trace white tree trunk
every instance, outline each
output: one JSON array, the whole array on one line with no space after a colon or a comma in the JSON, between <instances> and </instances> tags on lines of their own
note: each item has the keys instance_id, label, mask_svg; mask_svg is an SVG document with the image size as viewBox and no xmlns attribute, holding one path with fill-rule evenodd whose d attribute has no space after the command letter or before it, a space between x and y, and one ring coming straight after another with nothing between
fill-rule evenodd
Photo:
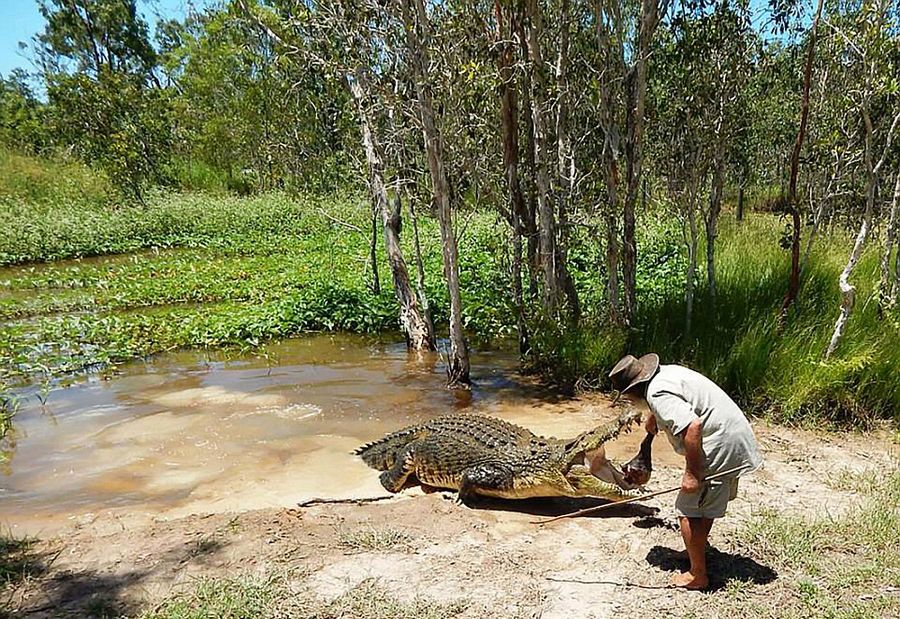
<instances>
[{"instance_id":1,"label":"white tree trunk","mask_svg":"<svg viewBox=\"0 0 900 619\"><path fill-rule=\"evenodd\" d=\"M698 249L698 227L696 218L695 197L692 190L688 197L687 211L686 216L688 220L689 230L690 235L688 245L689 262L687 268L685 284L685 301L686 305L685 328L685 340L689 339L691 334L694 296L694 286L698 261L697 257Z\"/></svg>"},{"instance_id":2,"label":"white tree trunk","mask_svg":"<svg viewBox=\"0 0 900 619\"><path fill-rule=\"evenodd\" d=\"M842 336L854 303L856 288L848 281L859 259L870 228L875 199L875 194L878 174L888 155L894 131L900 119L900 111L896 114L887 134L883 153L877 164L873 164L872 144L873 140L873 128L869 112L868 101L861 110L865 128L865 160L867 172L867 181L866 204L862 222L847 264L841 274L839 280L842 299L840 313L835 325L834 331L825 354L825 360L829 359L836 349Z\"/></svg>"},{"instance_id":3,"label":"white tree trunk","mask_svg":"<svg viewBox=\"0 0 900 619\"><path fill-rule=\"evenodd\" d=\"M900 169L898 169L887 226L886 228L881 261L881 278L879 284L879 303L882 310L893 306L894 299L892 292L895 288L896 281L892 276L890 266L890 260L894 245L898 204L900 204Z\"/></svg>"},{"instance_id":4,"label":"white tree trunk","mask_svg":"<svg viewBox=\"0 0 900 619\"><path fill-rule=\"evenodd\" d=\"M559 275L557 267L556 234L556 221L552 199L550 177L548 167L549 152L548 123L547 79L540 43L542 24L541 8L537 0L528 0L528 10L531 22L528 29L527 43L533 69L532 88L532 121L534 133L534 146L538 207L539 243L542 269L544 277L543 301L545 310L551 315L555 314L559 301Z\"/></svg>"},{"instance_id":5,"label":"white tree trunk","mask_svg":"<svg viewBox=\"0 0 900 619\"><path fill-rule=\"evenodd\" d=\"M428 48L430 43L430 26L423 0L402 0L402 10L408 45L411 54L419 107L423 128L424 142L432 184L434 203L436 207L442 241L442 251L445 279L447 283L451 306L450 317L450 350L448 362L448 386L463 386L470 382L470 367L467 347L462 327L457 242L452 222L449 187L444 166L442 139L436 123L429 80Z\"/></svg>"},{"instance_id":6,"label":"white tree trunk","mask_svg":"<svg viewBox=\"0 0 900 619\"><path fill-rule=\"evenodd\" d=\"M434 350L433 335L419 307L416 297L411 288L407 266L400 245L397 223L390 208L383 173L384 168L380 148L372 129L365 75L359 70L355 76L348 76L347 82L356 105L360 121L361 134L369 171L369 185L376 208L381 214L386 251L391 269L395 292L400 306L400 320L401 326L407 337L408 346L415 350Z\"/></svg>"}]
</instances>

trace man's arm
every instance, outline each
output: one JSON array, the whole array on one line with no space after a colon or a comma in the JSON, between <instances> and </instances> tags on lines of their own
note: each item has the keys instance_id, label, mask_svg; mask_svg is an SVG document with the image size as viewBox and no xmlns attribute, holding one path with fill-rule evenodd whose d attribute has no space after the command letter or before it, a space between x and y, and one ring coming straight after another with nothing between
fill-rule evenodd
<instances>
[{"instance_id":1,"label":"man's arm","mask_svg":"<svg viewBox=\"0 0 900 619\"><path fill-rule=\"evenodd\" d=\"M700 479L702 468L702 454L701 450L702 438L702 427L701 420L697 418L689 424L687 428L683 431L683 439L685 454L686 465L682 480L682 490L687 493L694 493L700 490Z\"/></svg>"}]
</instances>

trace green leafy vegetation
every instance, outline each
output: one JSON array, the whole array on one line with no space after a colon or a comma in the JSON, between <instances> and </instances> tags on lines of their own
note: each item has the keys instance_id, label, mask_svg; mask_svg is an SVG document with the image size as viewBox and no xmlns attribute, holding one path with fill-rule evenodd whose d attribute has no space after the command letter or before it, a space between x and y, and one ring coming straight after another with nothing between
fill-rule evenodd
<instances>
[{"instance_id":1,"label":"green leafy vegetation","mask_svg":"<svg viewBox=\"0 0 900 619\"><path fill-rule=\"evenodd\" d=\"M46 569L46 558L39 555L34 549L35 539L16 536L3 530L0 534L0 618L12 617L11 610L8 606L7 594L9 590L28 582L28 580L43 573Z\"/></svg>"},{"instance_id":2,"label":"green leafy vegetation","mask_svg":"<svg viewBox=\"0 0 900 619\"><path fill-rule=\"evenodd\" d=\"M401 323L384 245L392 247L394 268L417 278L409 206L419 213L426 291L441 334L452 323L448 360L452 380L468 382L467 351L460 330L483 339L519 338L527 366L567 389L604 388L606 371L622 353L652 351L710 375L748 408L790 421L868 424L873 418L898 418L898 318L898 149L897 16L888 2L822 3L822 27L798 3L646 2L626 11L617 3L530 3L472 7L363 3L229 0L150 23L134 0L40 0L44 27L31 43L39 73L14 72L0 82L0 265L11 266L0 275L0 380L6 421L15 407L14 390L36 378L46 391L58 377L181 347L255 347L267 339L329 329L371 332L405 329L418 346L429 347L411 288L401 293L415 319ZM800 276L800 250L817 235ZM403 201L402 217L392 224L394 199ZM780 38L772 41L761 23L774 24ZM403 257L391 243L399 235Z\"/></svg>"},{"instance_id":3,"label":"green leafy vegetation","mask_svg":"<svg viewBox=\"0 0 900 619\"><path fill-rule=\"evenodd\" d=\"M197 193L150 193L145 206L120 206L105 196L103 185L76 165L7 154L4 196L21 207L0 214L15 233L0 241L0 254L7 264L32 261L0 272L0 373L8 388L33 378L42 381L183 347L252 349L269 339L326 329L373 333L398 330L396 305L382 248L376 253L383 289L373 293L368 251L368 206L362 197L293 197L279 192L245 198ZM838 299L837 279L850 238L838 230L819 237L811 254L796 311L779 332L778 313L789 266L786 252L774 242L783 228L778 217L764 213L749 215L743 223L724 216L718 241L718 297L715 307L709 302L704 278L699 278L692 333L685 338L683 282L686 259L676 219L649 212L639 220L638 289L642 299L633 328L626 330L607 321L605 291L595 274L604 260L588 234L575 233L570 244L571 270L585 310L580 325L532 319L529 366L566 388L603 388L607 370L625 351L657 351L665 361L685 363L706 373L754 410L770 412L782 420L848 422L863 425L878 417L893 417L900 404L900 388L891 378L900 366L900 327L890 314L879 318L873 283L878 261L874 251L864 255L858 270L863 275L857 310L849 324L847 341L834 358L822 361ZM465 327L479 338L504 339L516 333L510 290L508 236L490 212L469 212L459 240ZM437 324L445 324L449 310L434 219L420 218L428 291ZM13 411L15 402L7 389L6 411ZM412 255L410 234L400 237Z\"/></svg>"},{"instance_id":4,"label":"green leafy vegetation","mask_svg":"<svg viewBox=\"0 0 900 619\"><path fill-rule=\"evenodd\" d=\"M726 217L719 237L717 269L718 295L715 306L709 302L708 291L701 283L694 309L694 327L689 337L684 337L685 303L674 269L684 261L676 251L657 268L654 246L659 252L660 238L651 236L646 240L651 244L642 255L638 284L656 292L646 295L632 330L617 329L604 322L537 334L539 368L550 373L561 384L603 385L606 373L623 351L656 351L665 361L686 363L713 378L746 405L758 411L768 411L783 421L842 422L865 425L877 418L895 418L900 402L900 392L890 377L900 369L900 360L895 352L900 344L900 325L892 315L879 316L874 285L878 265L875 251L864 254L859 266L858 308L848 327L847 339L839 354L827 361L823 359L831 332L839 296L837 281L851 240L839 231L818 240L809 261L798 306L781 331L778 318L789 266L785 252L772 242L782 229L778 219L761 213L740 224Z\"/></svg>"}]
</instances>

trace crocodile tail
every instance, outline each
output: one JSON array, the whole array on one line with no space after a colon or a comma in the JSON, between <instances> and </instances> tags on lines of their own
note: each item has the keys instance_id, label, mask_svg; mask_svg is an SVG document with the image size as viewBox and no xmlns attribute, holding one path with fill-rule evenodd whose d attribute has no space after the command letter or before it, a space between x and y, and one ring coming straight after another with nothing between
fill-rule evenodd
<instances>
[{"instance_id":1,"label":"crocodile tail","mask_svg":"<svg viewBox=\"0 0 900 619\"><path fill-rule=\"evenodd\" d=\"M411 426L391 433L380 439L361 446L355 450L352 454L360 456L367 465L377 470L386 470L392 467L396 459L397 454L410 442L416 438L422 428L418 426Z\"/></svg>"}]
</instances>

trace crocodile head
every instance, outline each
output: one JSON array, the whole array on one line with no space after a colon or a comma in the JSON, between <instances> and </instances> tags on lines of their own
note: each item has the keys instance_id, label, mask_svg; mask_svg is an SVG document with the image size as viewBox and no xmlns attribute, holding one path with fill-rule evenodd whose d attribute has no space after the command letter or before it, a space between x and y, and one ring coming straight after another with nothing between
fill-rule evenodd
<instances>
[{"instance_id":1,"label":"crocodile head","mask_svg":"<svg viewBox=\"0 0 900 619\"><path fill-rule=\"evenodd\" d=\"M604 443L614 439L623 431L627 431L640 420L640 414L630 409L608 424L584 433L566 445L566 452L568 459L568 470L574 473L566 477L582 475L586 468L591 475L601 481L625 490L632 490L649 480L649 457L646 467L641 468L638 462L640 456L629 462L624 471L618 467L606 457ZM645 469L648 471L645 476L639 472Z\"/></svg>"}]
</instances>

